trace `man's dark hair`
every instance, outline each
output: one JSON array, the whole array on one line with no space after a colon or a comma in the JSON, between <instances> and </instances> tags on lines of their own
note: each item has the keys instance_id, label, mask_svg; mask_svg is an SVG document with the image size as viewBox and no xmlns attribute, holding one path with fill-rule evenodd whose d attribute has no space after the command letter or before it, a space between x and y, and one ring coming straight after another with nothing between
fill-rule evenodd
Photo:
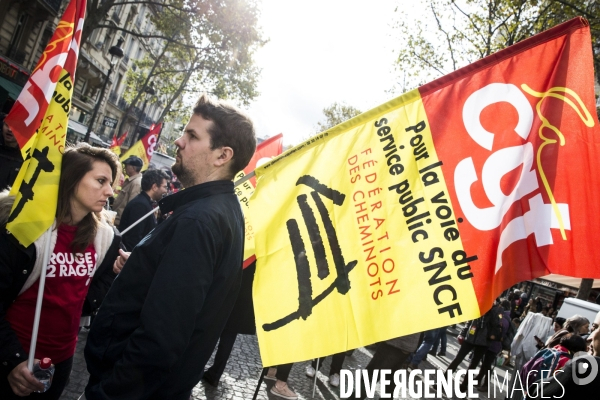
<instances>
[{"instance_id":1,"label":"man's dark hair","mask_svg":"<svg viewBox=\"0 0 600 400\"><path fill-rule=\"evenodd\" d=\"M505 311L510 311L511 309L510 300L509 302L506 298L502 298L501 300L500 298L500 303L502 307Z\"/></svg>"},{"instance_id":2,"label":"man's dark hair","mask_svg":"<svg viewBox=\"0 0 600 400\"><path fill-rule=\"evenodd\" d=\"M141 183L141 189L145 192L151 189L153 184L160 186L163 180L169 181L169 177L163 170L149 170L145 172L142 176Z\"/></svg>"},{"instance_id":3,"label":"man's dark hair","mask_svg":"<svg viewBox=\"0 0 600 400\"><path fill-rule=\"evenodd\" d=\"M194 106L193 113L200 116L206 120L212 121L211 127L208 131L211 139L211 150L227 146L233 148L233 156L230 167L228 179L232 179L237 173L245 168L251 160L256 148L256 142L255 131L252 122L248 116L240 110L233 106L223 101L211 98L206 94L202 94Z\"/></svg>"}]
</instances>

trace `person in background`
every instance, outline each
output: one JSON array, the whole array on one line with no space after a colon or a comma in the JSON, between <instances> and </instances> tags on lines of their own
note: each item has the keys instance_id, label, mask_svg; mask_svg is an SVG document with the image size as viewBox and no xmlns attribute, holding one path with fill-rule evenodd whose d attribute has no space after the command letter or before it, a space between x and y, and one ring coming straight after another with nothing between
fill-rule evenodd
<instances>
[{"instance_id":1,"label":"person in background","mask_svg":"<svg viewBox=\"0 0 600 400\"><path fill-rule=\"evenodd\" d=\"M274 381L275 382L270 390L270 393L276 396L289 400L294 400L298 399L298 395L288 386L287 381L290 373L294 363L290 363L268 368L268 371L264 378L266 380Z\"/></svg>"},{"instance_id":2,"label":"person in background","mask_svg":"<svg viewBox=\"0 0 600 400\"><path fill-rule=\"evenodd\" d=\"M541 312L543 307L543 303L539 295L535 299L535 312L537 313Z\"/></svg>"},{"instance_id":3,"label":"person in background","mask_svg":"<svg viewBox=\"0 0 600 400\"><path fill-rule=\"evenodd\" d=\"M458 367L467 355L473 350L473 356L467 370L475 370L482 359L488 348L490 341L498 340L501 330L501 320L499 316L503 313L501 309L496 303L492 308L481 317L472 321L468 321L458 337L459 344L461 345L454 360L448 366L447 371L456 371ZM468 380L464 379L461 385L461 391L465 390Z\"/></svg>"},{"instance_id":4,"label":"person in background","mask_svg":"<svg viewBox=\"0 0 600 400\"><path fill-rule=\"evenodd\" d=\"M347 352L343 352L332 355L332 359L330 368L329 379L329 384L334 387L338 387L340 382L340 372ZM306 366L305 375L313 379L316 374L317 363L317 359L313 359L310 365ZM322 367L325 357L318 358L319 369Z\"/></svg>"},{"instance_id":5,"label":"person in background","mask_svg":"<svg viewBox=\"0 0 600 400\"><path fill-rule=\"evenodd\" d=\"M589 333L589 326L590 324L588 319L582 316L578 315L574 315L566 320L562 329L558 331L547 340L545 344L545 348L552 348L560 343L560 338L568 334L573 333L579 335L585 335Z\"/></svg>"},{"instance_id":6,"label":"person in background","mask_svg":"<svg viewBox=\"0 0 600 400\"><path fill-rule=\"evenodd\" d=\"M0 137L0 191L1 191L12 186L23 163L23 160L19 146L15 137L11 129L4 121L6 114L0 112L0 126L2 130Z\"/></svg>"},{"instance_id":7,"label":"person in background","mask_svg":"<svg viewBox=\"0 0 600 400\"><path fill-rule=\"evenodd\" d=\"M536 308L534 299L530 299L527 304L524 308L522 314L520 315L520 319L523 320L525 319L526 315L530 312L535 312L535 308Z\"/></svg>"},{"instance_id":8,"label":"person in background","mask_svg":"<svg viewBox=\"0 0 600 400\"><path fill-rule=\"evenodd\" d=\"M117 214L115 218L115 226L120 227L120 219L128 202L137 196L141 191L141 183L142 175L140 172L143 166L143 162L142 159L136 156L131 156L123 161L124 169L125 173L127 176L122 186L121 190L115 199L112 208Z\"/></svg>"},{"instance_id":9,"label":"person in background","mask_svg":"<svg viewBox=\"0 0 600 400\"><path fill-rule=\"evenodd\" d=\"M589 345L589 353L595 356L600 356L600 312L598 312L592 324L590 335L588 337L587 341Z\"/></svg>"},{"instance_id":10,"label":"person in background","mask_svg":"<svg viewBox=\"0 0 600 400\"><path fill-rule=\"evenodd\" d=\"M103 299L95 297L97 293L106 293L114 277L111 267L118 254L120 238L114 234L113 229L99 215L108 199L113 194L112 185L121 172L119 160L111 151L82 143L75 147L67 148L63 156L55 223L30 246L24 249L4 227L14 199L5 191L0 197L0 227L0 309L0 365L3 375L0 381L0 398L4 400L19 399L23 396L33 399L55 400L59 399L70 375L84 301L89 292L93 292L98 307ZM35 359L49 357L55 365L55 372L51 388L45 393L32 393L43 389L43 385L33 377L27 366L40 275L43 267L43 250L48 240L51 244L52 252L47 270Z\"/></svg>"},{"instance_id":11,"label":"person in background","mask_svg":"<svg viewBox=\"0 0 600 400\"><path fill-rule=\"evenodd\" d=\"M153 203L157 202L163 198L168 192L168 175L163 171L154 169L146 171L142 176L141 181L141 193L128 202L122 214L119 227L120 231L124 231L144 216L154 209ZM129 231L123 234L123 242L127 250L131 251L157 224L156 216L153 214L148 217L144 218L141 222L132 227Z\"/></svg>"},{"instance_id":12,"label":"person in background","mask_svg":"<svg viewBox=\"0 0 600 400\"><path fill-rule=\"evenodd\" d=\"M423 341L418 348L411 357L409 361L410 362L409 369L418 369L420 362L427 357L427 355L431 350L434 344L439 337L442 329L445 331L446 327L429 330L424 332L424 336Z\"/></svg>"},{"instance_id":13,"label":"person in background","mask_svg":"<svg viewBox=\"0 0 600 400\"><path fill-rule=\"evenodd\" d=\"M500 307L496 307L500 319L501 327L501 336L493 340L489 340L488 347L483 357L481 369L480 369L476 379L479 384L478 390L484 392L488 392L488 383L486 379L493 363L496 359L497 355L502 351L502 345L501 338L508 333L510 322L510 302L506 299L500 299Z\"/></svg>"},{"instance_id":14,"label":"person in background","mask_svg":"<svg viewBox=\"0 0 600 400\"><path fill-rule=\"evenodd\" d=\"M412 353L418 349L421 333L415 333L404 336L388 340L377 344L376 350L368 364L365 370L372 381L374 386L377 382L374 373L377 370L390 370L392 377L398 370L403 369L409 358ZM361 379L361 384L360 397L353 388L352 393L349 397L351 399L363 399L367 398L364 381L364 379ZM390 384L386 391L391 394L396 390L396 384L392 378Z\"/></svg>"},{"instance_id":15,"label":"person in background","mask_svg":"<svg viewBox=\"0 0 600 400\"><path fill-rule=\"evenodd\" d=\"M252 289L256 267L256 260L243 269L242 284L236 302L225 327L220 337L216 353L213 361L213 365L204 372L202 379L212 386L217 387L226 366L238 334L256 335L256 329L254 309L253 304Z\"/></svg>"},{"instance_id":16,"label":"person in background","mask_svg":"<svg viewBox=\"0 0 600 400\"><path fill-rule=\"evenodd\" d=\"M432 349L429 353L433 356L443 357L446 356L447 342L447 327L442 327L444 328L440 328L440 333L438 337L434 343ZM440 347L440 351L438 352L437 353L438 346Z\"/></svg>"}]
</instances>

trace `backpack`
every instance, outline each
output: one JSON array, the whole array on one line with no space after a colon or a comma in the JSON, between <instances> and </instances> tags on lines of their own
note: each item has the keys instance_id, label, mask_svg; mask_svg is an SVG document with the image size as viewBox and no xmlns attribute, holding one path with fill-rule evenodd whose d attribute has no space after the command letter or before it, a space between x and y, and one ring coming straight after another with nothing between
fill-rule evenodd
<instances>
[{"instance_id":1,"label":"backpack","mask_svg":"<svg viewBox=\"0 0 600 400\"><path fill-rule=\"evenodd\" d=\"M516 336L517 329L515 325L512 321L508 321L509 325L508 330L504 336L503 334L502 341L502 349L508 351L510 351L515 334Z\"/></svg>"},{"instance_id":2,"label":"backpack","mask_svg":"<svg viewBox=\"0 0 600 400\"><path fill-rule=\"evenodd\" d=\"M547 378L547 377L552 376L557 367L559 361L562 356L567 356L570 360L572 357L571 353L563 352L554 348L546 348L537 352L521 369L519 373L524 390L525 389L538 380Z\"/></svg>"}]
</instances>

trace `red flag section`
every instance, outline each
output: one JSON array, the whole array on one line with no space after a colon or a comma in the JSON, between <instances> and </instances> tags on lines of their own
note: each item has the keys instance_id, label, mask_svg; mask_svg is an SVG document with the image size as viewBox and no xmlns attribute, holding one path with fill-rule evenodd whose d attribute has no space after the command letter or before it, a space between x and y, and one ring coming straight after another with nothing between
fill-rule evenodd
<instances>
[{"instance_id":1,"label":"red flag section","mask_svg":"<svg viewBox=\"0 0 600 400\"><path fill-rule=\"evenodd\" d=\"M144 163L143 171L148 168L150 160L155 150L160 132L162 128L162 123L160 123L156 125L153 124L151 128L147 134L140 140L135 143L130 147L126 153L120 156L121 161L126 160L129 156L134 155L141 158ZM127 136L124 134L123 138Z\"/></svg>"},{"instance_id":2,"label":"red flag section","mask_svg":"<svg viewBox=\"0 0 600 400\"><path fill-rule=\"evenodd\" d=\"M68 113L70 109L70 99L62 96L55 88L60 78L61 84L66 85L74 81L74 77L85 13L85 0L72 0L67 7L50 41L32 74L6 119L6 123L10 125L24 155L31 146L31 142L45 115L52 98L63 107L64 112ZM63 69L68 72L69 76L60 76Z\"/></svg>"},{"instance_id":3,"label":"red flag section","mask_svg":"<svg viewBox=\"0 0 600 400\"><path fill-rule=\"evenodd\" d=\"M594 78L587 22L582 19L574 19L424 86L419 89L423 101L438 157L443 162L442 171L450 191L449 195L459 223L460 234L467 256L478 258L469 264L474 271L473 284L482 311L488 309L497 295L515 283L552 273L583 278L599 277L595 238L600 232L596 217L600 215L599 188L600 132L595 111Z\"/></svg>"}]
</instances>

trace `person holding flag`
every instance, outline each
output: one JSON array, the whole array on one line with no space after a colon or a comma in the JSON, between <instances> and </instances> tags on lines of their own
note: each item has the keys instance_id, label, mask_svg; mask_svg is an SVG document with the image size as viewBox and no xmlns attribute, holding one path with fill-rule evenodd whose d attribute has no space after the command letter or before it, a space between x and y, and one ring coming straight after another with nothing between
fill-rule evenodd
<instances>
[{"instance_id":1,"label":"person holding flag","mask_svg":"<svg viewBox=\"0 0 600 400\"><path fill-rule=\"evenodd\" d=\"M64 168L60 177L58 203L54 224L31 245L24 247L5 228L11 207L16 199L5 191L0 196L0 225L2 229L0 236L0 361L4 375L0 380L0 397L4 400L28 396L33 392L43 390L43 385L33 377L27 366L28 350L32 337L32 330L42 268L46 268L46 282L43 294L43 311L40 319L35 358L50 357L55 365L55 372L52 385L45 393L32 396L37 399L59 399L69 377L75 351L82 308L88 292L95 298L90 301L97 309L115 276L111 267L118 254L120 237L106 221L101 211L113 193L112 185L121 172L119 160L111 151L81 143L77 147L66 149L62 160ZM43 265L44 247L48 241L52 250L47 266Z\"/></svg>"},{"instance_id":2,"label":"person holding flag","mask_svg":"<svg viewBox=\"0 0 600 400\"><path fill-rule=\"evenodd\" d=\"M3 195L0 243L0 368L3 374L0 378L0 398L8 399L31 395L40 399L58 399L69 377L83 305L89 288L97 307L113 278L111 267L119 241L113 230L99 215L112 192L111 184L119 177L121 170L117 157L108 150L92 148L85 144L73 149L66 149L65 143L86 6L86 0L70 0L56 29L35 68L5 120L18 144L24 162L8 196ZM32 375L35 358L48 357L56 364L52 387L43 394L31 394L45 388ZM101 265L94 279L90 282L97 265Z\"/></svg>"}]
</instances>

